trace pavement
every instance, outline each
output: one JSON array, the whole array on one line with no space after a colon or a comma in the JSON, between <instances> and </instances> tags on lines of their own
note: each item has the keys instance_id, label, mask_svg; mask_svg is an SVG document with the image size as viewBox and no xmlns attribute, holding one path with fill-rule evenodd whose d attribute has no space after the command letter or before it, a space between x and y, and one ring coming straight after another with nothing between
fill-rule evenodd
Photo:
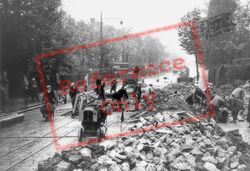
<instances>
[{"instance_id":1,"label":"pavement","mask_svg":"<svg viewBox=\"0 0 250 171\"><path fill-rule=\"evenodd\" d=\"M12 113L16 113L17 111L21 110L35 106L39 105L40 103L41 102L34 101L30 98L32 97L19 97L17 98L11 98L8 103L1 106L0 107L0 117L2 117L8 115ZM42 95L40 92L39 99L42 99Z\"/></svg>"},{"instance_id":2,"label":"pavement","mask_svg":"<svg viewBox=\"0 0 250 171\"><path fill-rule=\"evenodd\" d=\"M17 98L15 99L11 99L9 103L4 105L4 106L5 107L1 106L2 111L0 111L0 128L1 128L23 121L24 117L24 114L22 113L40 108L42 106L41 102L35 102L33 101L29 98ZM42 96L40 93L40 97Z\"/></svg>"},{"instance_id":3,"label":"pavement","mask_svg":"<svg viewBox=\"0 0 250 171\"><path fill-rule=\"evenodd\" d=\"M250 136L249 131L250 133L249 123L246 121L237 121L237 123L228 123L230 122L224 123L218 123L217 125L221 128L222 128L223 131L228 132L236 131L237 132L242 135L242 140L250 145ZM229 118L229 121L233 119Z\"/></svg>"}]
</instances>

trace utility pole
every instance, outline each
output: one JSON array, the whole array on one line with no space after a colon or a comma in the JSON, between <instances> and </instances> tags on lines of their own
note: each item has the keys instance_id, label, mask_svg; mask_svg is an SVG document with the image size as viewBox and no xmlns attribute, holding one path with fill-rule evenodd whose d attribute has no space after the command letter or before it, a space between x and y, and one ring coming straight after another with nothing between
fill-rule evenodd
<instances>
[{"instance_id":1,"label":"utility pole","mask_svg":"<svg viewBox=\"0 0 250 171\"><path fill-rule=\"evenodd\" d=\"M104 59L103 49L103 45L100 45L100 72L102 75L103 69L103 61L104 63L103 59L104 61L103 57ZM103 38L103 24L102 17L102 13L101 11L100 25L100 42L102 42Z\"/></svg>"},{"instance_id":2,"label":"utility pole","mask_svg":"<svg viewBox=\"0 0 250 171\"><path fill-rule=\"evenodd\" d=\"M100 45L100 65L99 63L100 68L99 69L101 75L103 73L104 65L104 56L103 49L103 45ZM101 11L100 22L100 42L104 41L103 40L103 20L102 13ZM119 19L120 21L120 18L105 18L103 19L110 20L115 20ZM122 19L120 22L121 26L123 23Z\"/></svg>"}]
</instances>

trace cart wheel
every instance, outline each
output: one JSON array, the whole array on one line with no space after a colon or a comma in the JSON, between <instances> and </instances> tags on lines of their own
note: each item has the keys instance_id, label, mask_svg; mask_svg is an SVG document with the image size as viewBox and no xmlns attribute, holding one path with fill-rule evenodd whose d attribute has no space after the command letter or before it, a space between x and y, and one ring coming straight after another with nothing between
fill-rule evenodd
<instances>
[{"instance_id":1,"label":"cart wheel","mask_svg":"<svg viewBox=\"0 0 250 171\"><path fill-rule=\"evenodd\" d=\"M81 142L83 137L83 131L81 127L78 132L78 141Z\"/></svg>"}]
</instances>

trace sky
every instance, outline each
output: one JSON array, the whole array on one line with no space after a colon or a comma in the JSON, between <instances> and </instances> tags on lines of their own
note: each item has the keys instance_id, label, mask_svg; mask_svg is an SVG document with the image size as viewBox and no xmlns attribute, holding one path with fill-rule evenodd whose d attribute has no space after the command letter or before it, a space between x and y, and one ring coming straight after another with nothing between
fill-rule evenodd
<instances>
[{"instance_id":1,"label":"sky","mask_svg":"<svg viewBox=\"0 0 250 171\"><path fill-rule=\"evenodd\" d=\"M102 11L104 25L112 25L117 28L130 28L133 34L135 32L140 32L156 28L173 24L179 23L182 16L188 12L195 8L205 9L207 4L208 0L142 0L76 0L63 0L63 9L74 18L77 20L83 20L89 22L91 18L95 18L98 22ZM163 44L167 47L166 51L179 57L183 57L185 60L188 66L191 66L191 75L195 75L195 60L194 56L189 55L179 46L177 30L172 30L152 35L159 38ZM120 25L120 20L123 20L123 25Z\"/></svg>"}]
</instances>

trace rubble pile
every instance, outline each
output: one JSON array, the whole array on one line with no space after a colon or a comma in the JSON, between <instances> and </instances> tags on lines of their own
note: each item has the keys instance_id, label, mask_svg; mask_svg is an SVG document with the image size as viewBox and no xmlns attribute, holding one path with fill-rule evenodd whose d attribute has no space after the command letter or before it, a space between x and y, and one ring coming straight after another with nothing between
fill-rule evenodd
<instances>
[{"instance_id":1,"label":"rubble pile","mask_svg":"<svg viewBox=\"0 0 250 171\"><path fill-rule=\"evenodd\" d=\"M156 104L159 106L157 107L166 110L187 110L188 108L188 106L186 102L185 101L187 98L192 92L194 87L190 84L178 83L172 83L162 89L157 89L156 91L157 93Z\"/></svg>"},{"instance_id":2,"label":"rubble pile","mask_svg":"<svg viewBox=\"0 0 250 171\"><path fill-rule=\"evenodd\" d=\"M139 122L133 126L133 125L128 129L132 131L139 128L145 131L137 135L119 138L112 140L104 141L98 144L89 145L84 147L80 147L59 153L58 153L53 157L39 163L38 168L39 171L52 170L86 170L119 171L127 171L131 170L136 171L164 171L162 170L177 171L186 170L210 171L229 170L242 171L246 169L246 165L240 160L241 153L233 143L228 140L226 136L217 132L213 125L204 121L168 127L163 127L155 129L159 124L178 119L179 115L176 113L170 116L167 110L166 112L159 113L154 117L141 117ZM153 127L146 127L150 125Z\"/></svg>"}]
</instances>

